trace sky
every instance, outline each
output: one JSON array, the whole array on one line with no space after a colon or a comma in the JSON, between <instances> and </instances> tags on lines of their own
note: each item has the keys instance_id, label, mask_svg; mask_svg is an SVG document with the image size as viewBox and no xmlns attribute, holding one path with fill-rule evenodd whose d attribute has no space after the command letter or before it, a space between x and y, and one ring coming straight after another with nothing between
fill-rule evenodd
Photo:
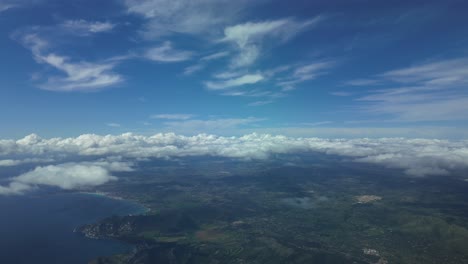
<instances>
[{"instance_id":1,"label":"sky","mask_svg":"<svg viewBox=\"0 0 468 264\"><path fill-rule=\"evenodd\" d=\"M348 161L396 169L410 177L458 175L468 169L468 21L466 1L430 1L330 0L322 1L236 0L116 0L102 1L80 0L0 0L0 195L21 195L45 186L69 190L92 188L118 179L118 172L138 171L140 162L155 159L181 159L185 157L212 157L236 159L240 161L276 159L280 156L311 152L336 156Z\"/></svg>"},{"instance_id":2,"label":"sky","mask_svg":"<svg viewBox=\"0 0 468 264\"><path fill-rule=\"evenodd\" d=\"M173 132L179 135L211 134L229 137L254 133L303 137L340 138L379 138L386 137L468 139L468 3L464 1L432 1L328 0L324 1L222 0L116 0L102 1L80 0L0 0L0 139L20 139L33 133L45 137L78 137L83 134L116 135L127 133L149 136L162 132Z\"/></svg>"}]
</instances>

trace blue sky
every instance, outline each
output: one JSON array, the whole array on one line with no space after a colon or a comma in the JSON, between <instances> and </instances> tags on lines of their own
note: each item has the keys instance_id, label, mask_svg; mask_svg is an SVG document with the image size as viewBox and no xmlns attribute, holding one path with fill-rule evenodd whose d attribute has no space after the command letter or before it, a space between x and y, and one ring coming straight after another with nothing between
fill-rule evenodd
<instances>
[{"instance_id":1,"label":"blue sky","mask_svg":"<svg viewBox=\"0 0 468 264\"><path fill-rule=\"evenodd\" d=\"M240 135L254 132L313 137L407 137L468 138L468 27L467 4L462 1L291 1L158 0L152 1L118 0L112 1L0 0L0 112L0 138L20 138L33 132L46 137L58 136L63 137L91 133L104 134L173 132L183 134L210 133L224 135Z\"/></svg>"}]
</instances>

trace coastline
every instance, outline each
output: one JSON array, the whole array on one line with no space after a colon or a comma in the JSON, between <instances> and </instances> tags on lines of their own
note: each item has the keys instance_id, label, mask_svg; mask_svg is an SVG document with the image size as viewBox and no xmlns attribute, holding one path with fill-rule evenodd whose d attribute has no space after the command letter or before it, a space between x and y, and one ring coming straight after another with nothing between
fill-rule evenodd
<instances>
[{"instance_id":1,"label":"coastline","mask_svg":"<svg viewBox=\"0 0 468 264\"><path fill-rule=\"evenodd\" d=\"M151 211L151 208L138 201L131 199L125 198L111 193L98 191L92 192L94 191L80 191L76 193L87 195L91 195L95 196L104 197L110 199L132 203L142 208L141 212L133 213L127 215L142 215L147 213Z\"/></svg>"}]
</instances>

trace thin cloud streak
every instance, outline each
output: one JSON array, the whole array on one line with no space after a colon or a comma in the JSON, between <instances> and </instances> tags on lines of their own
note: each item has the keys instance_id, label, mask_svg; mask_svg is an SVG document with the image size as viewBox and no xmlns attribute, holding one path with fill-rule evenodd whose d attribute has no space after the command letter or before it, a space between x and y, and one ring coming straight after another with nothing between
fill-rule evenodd
<instances>
[{"instance_id":1,"label":"thin cloud streak","mask_svg":"<svg viewBox=\"0 0 468 264\"><path fill-rule=\"evenodd\" d=\"M362 110L373 115L390 115L394 121L414 122L431 121L467 120L468 116L464 113L468 112L468 94L465 89L468 84L468 58L461 58L457 59L450 59L419 64L409 67L389 71L379 75L381 83L387 83L387 85L397 86L397 88L378 89L372 91L356 100L367 103L359 108Z\"/></svg>"},{"instance_id":2,"label":"thin cloud streak","mask_svg":"<svg viewBox=\"0 0 468 264\"><path fill-rule=\"evenodd\" d=\"M144 55L145 58L154 61L166 63L171 63L184 61L192 59L193 53L189 51L187 51L174 49L171 42L167 41L162 44L163 45L153 47L147 50Z\"/></svg>"}]
</instances>

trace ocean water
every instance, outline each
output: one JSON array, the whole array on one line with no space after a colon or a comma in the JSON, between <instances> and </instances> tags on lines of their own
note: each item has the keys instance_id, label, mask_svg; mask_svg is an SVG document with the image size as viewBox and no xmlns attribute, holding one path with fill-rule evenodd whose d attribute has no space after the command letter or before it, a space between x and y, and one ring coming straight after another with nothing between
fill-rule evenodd
<instances>
[{"instance_id":1,"label":"ocean water","mask_svg":"<svg viewBox=\"0 0 468 264\"><path fill-rule=\"evenodd\" d=\"M74 228L83 224L91 223L112 215L123 215L141 213L145 208L128 201L111 199L103 196L75 193L39 193L33 195L21 196L0 196L0 264L39 264L43 263L78 264L85 263L96 257L126 252L132 249L130 245L111 240L95 240L86 238L80 234L73 232Z\"/></svg>"}]
</instances>

